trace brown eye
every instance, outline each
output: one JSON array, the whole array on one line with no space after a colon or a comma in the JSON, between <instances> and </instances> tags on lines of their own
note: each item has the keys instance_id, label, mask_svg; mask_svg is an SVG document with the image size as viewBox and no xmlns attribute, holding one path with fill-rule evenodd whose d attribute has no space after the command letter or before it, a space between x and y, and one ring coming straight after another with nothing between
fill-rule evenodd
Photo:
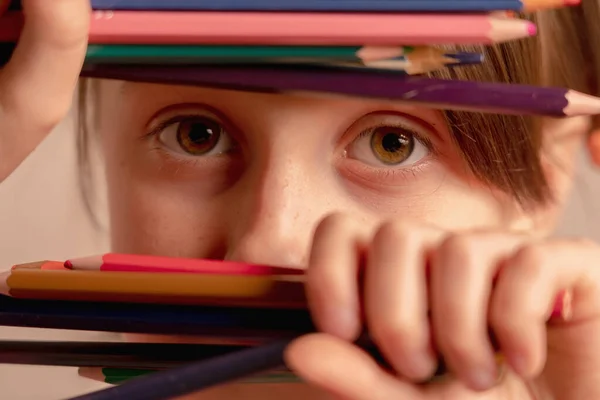
<instances>
[{"instance_id":1,"label":"brown eye","mask_svg":"<svg viewBox=\"0 0 600 400\"><path fill-rule=\"evenodd\" d=\"M410 157L415 148L415 139L412 133L402 128L388 127L381 127L375 129L371 135L370 146L376 158L383 163L389 165L394 165L402 163Z\"/></svg>"},{"instance_id":2,"label":"brown eye","mask_svg":"<svg viewBox=\"0 0 600 400\"><path fill-rule=\"evenodd\" d=\"M162 144L171 150L180 153L193 156L206 156L217 155L229 152L235 147L232 139L222 123L216 119L204 116L190 116L188 117L179 117L174 121L166 124L159 135L159 139Z\"/></svg>"},{"instance_id":3,"label":"brown eye","mask_svg":"<svg viewBox=\"0 0 600 400\"><path fill-rule=\"evenodd\" d=\"M219 142L223 129L221 125L217 122L206 118L197 117L197 118L182 121L178 124L177 131L177 140L182 149L188 153L194 155L203 155L213 150Z\"/></svg>"},{"instance_id":4,"label":"brown eye","mask_svg":"<svg viewBox=\"0 0 600 400\"><path fill-rule=\"evenodd\" d=\"M387 119L394 119L389 123L374 126L361 132L358 136L346 149L347 157L378 167L408 167L426 158L432 151L427 141L428 131L415 124L398 117L392 116Z\"/></svg>"}]
</instances>

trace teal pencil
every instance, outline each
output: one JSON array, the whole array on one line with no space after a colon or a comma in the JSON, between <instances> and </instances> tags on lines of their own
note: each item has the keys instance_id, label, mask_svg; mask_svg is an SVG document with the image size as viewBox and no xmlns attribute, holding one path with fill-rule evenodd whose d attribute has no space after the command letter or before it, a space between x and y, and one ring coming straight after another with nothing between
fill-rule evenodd
<instances>
[{"instance_id":1,"label":"teal pencil","mask_svg":"<svg viewBox=\"0 0 600 400\"><path fill-rule=\"evenodd\" d=\"M152 45L90 45L88 48L86 62L148 63L219 62L239 61L244 62L253 62L266 60L270 62L281 60L318 60L322 59L342 61L354 61L365 62L402 57L421 49L408 46L365 46L361 47L349 46L339 46L335 47L323 46L224 46ZM443 54L440 50L434 50L438 53Z\"/></svg>"},{"instance_id":2,"label":"teal pencil","mask_svg":"<svg viewBox=\"0 0 600 400\"><path fill-rule=\"evenodd\" d=\"M330 63L341 62L365 65L391 60L400 61L416 70L442 68L449 65L477 64L483 62L483 55L479 53L449 53L437 48L425 46L414 47L408 46L364 46L360 47L344 46L331 47L325 46L180 46L158 45L90 45L87 52L86 63L123 64L131 63L140 64L186 64L229 63Z\"/></svg>"}]
</instances>

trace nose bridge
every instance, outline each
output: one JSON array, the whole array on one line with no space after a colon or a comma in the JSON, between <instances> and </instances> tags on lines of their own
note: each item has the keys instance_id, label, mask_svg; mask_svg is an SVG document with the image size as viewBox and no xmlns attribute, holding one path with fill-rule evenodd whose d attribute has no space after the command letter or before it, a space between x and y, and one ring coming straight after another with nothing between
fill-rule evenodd
<instances>
[{"instance_id":1,"label":"nose bridge","mask_svg":"<svg viewBox=\"0 0 600 400\"><path fill-rule=\"evenodd\" d=\"M305 265L313 227L319 217L314 197L309 200L307 198L316 192L309 186L316 184L309 178L310 173L304 163L298 163L293 160L303 159L293 155L291 151L285 152L280 151L256 161L252 166L241 183L239 199L239 218L233 221L227 258L233 260L256 263L300 267Z\"/></svg>"}]
</instances>

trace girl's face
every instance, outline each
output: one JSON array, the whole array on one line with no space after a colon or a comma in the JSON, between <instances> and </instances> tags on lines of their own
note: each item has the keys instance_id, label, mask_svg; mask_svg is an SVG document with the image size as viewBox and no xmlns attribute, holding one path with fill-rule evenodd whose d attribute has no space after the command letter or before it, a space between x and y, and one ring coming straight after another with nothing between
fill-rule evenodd
<instances>
[{"instance_id":1,"label":"girl's face","mask_svg":"<svg viewBox=\"0 0 600 400\"><path fill-rule=\"evenodd\" d=\"M463 162L440 112L422 107L388 102L306 95L270 95L210 89L116 82L104 82L101 89L100 128L107 168L113 251L191 257L226 259L301 267L305 265L313 230L322 218L333 212L346 212L362 218L365 224L374 224L389 218L415 220L451 230L485 227L515 228L523 225L523 216L509 197L483 185L472 176Z\"/></svg>"}]
</instances>

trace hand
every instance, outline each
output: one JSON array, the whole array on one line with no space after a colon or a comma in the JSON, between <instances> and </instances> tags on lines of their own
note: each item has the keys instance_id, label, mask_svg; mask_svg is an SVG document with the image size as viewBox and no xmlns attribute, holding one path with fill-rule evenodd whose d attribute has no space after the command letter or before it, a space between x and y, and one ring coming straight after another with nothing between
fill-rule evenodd
<instances>
[{"instance_id":1,"label":"hand","mask_svg":"<svg viewBox=\"0 0 600 400\"><path fill-rule=\"evenodd\" d=\"M90 0L22 0L23 10L26 16L26 23L19 42L9 62L0 72L0 183L41 143L47 135L67 114L71 105L74 91L85 55L90 19ZM0 0L0 15L7 4L8 0Z\"/></svg>"},{"instance_id":2,"label":"hand","mask_svg":"<svg viewBox=\"0 0 600 400\"><path fill-rule=\"evenodd\" d=\"M371 229L347 216L335 215L325 219L316 230L307 276L307 295L314 320L321 332L301 338L289 347L286 357L289 366L309 383L319 387L339 398L350 400L517 399L546 399L579 400L600 398L600 246L583 240L538 240L525 236L493 232L449 233L427 226L390 222ZM363 328L367 330L395 372L381 368L369 355L352 343ZM426 384L416 384L430 377L437 366L438 354L444 359L451 373L447 379ZM490 327L505 359L503 368L496 364L489 332ZM551 318L557 298L562 298L558 318Z\"/></svg>"}]
</instances>

